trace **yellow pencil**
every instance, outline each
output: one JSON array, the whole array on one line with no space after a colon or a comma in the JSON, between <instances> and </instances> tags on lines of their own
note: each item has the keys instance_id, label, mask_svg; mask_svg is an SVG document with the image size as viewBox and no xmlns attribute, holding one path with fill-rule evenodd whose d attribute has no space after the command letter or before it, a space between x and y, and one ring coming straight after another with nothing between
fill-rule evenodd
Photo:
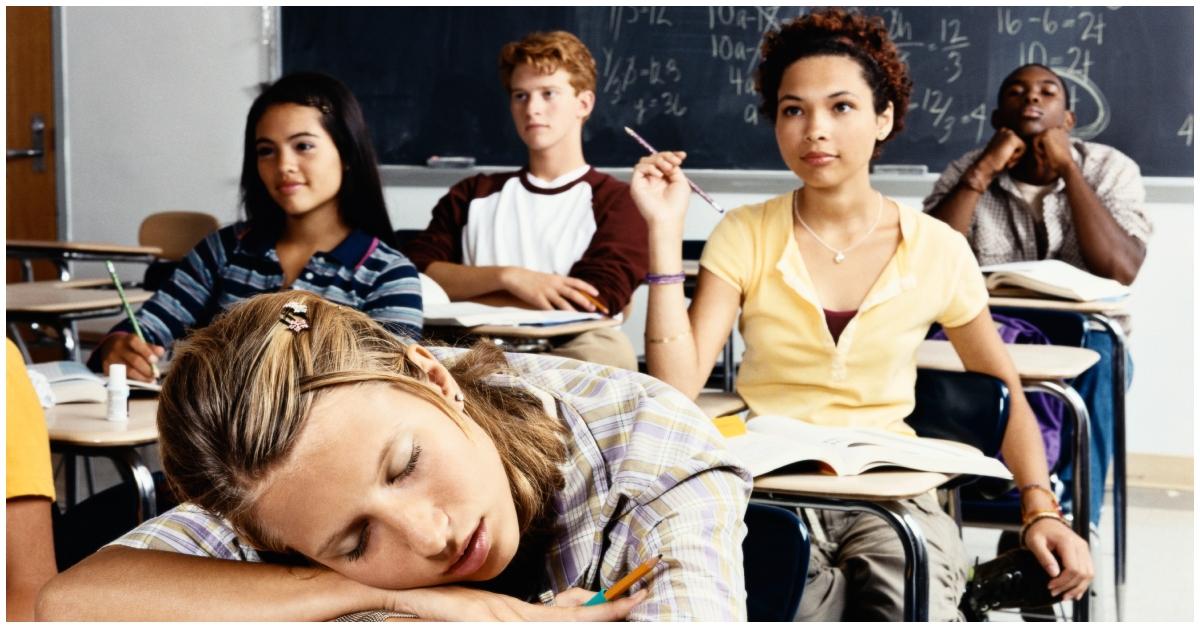
<instances>
[{"instance_id":1,"label":"yellow pencil","mask_svg":"<svg viewBox=\"0 0 1200 628\"><path fill-rule=\"evenodd\" d=\"M627 591L630 587L653 569L662 560L662 553L641 564L611 587L600 591L584 605L587 606L597 605L615 599Z\"/></svg>"},{"instance_id":2,"label":"yellow pencil","mask_svg":"<svg viewBox=\"0 0 1200 628\"><path fill-rule=\"evenodd\" d=\"M597 299L597 298L586 292L581 292L600 312L605 315L609 315L609 311L604 304Z\"/></svg>"}]
</instances>

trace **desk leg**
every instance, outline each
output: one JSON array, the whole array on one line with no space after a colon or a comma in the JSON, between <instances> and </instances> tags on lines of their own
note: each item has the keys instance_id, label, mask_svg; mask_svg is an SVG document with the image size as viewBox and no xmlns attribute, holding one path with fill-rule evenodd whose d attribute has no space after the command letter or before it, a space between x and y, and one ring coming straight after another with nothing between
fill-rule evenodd
<instances>
[{"instance_id":1,"label":"desk leg","mask_svg":"<svg viewBox=\"0 0 1200 628\"><path fill-rule=\"evenodd\" d=\"M1114 414L1113 445L1113 480L1114 484L1113 515L1114 537L1113 541L1114 557L1114 587L1116 595L1116 607L1117 621L1123 620L1127 559L1127 503L1125 386L1126 378L1126 340L1123 329L1110 318L1094 313L1090 318L1101 326L1113 339L1113 410Z\"/></svg>"},{"instance_id":2,"label":"desk leg","mask_svg":"<svg viewBox=\"0 0 1200 628\"><path fill-rule=\"evenodd\" d=\"M147 519L157 516L156 490L152 474L139 453L135 447L124 447L112 452L105 453L114 461L124 481L134 483L138 491L137 520L139 524Z\"/></svg>"},{"instance_id":3,"label":"desk leg","mask_svg":"<svg viewBox=\"0 0 1200 628\"><path fill-rule=\"evenodd\" d=\"M1040 381L1024 383L1025 390L1046 392L1061 399L1069 410L1074 426L1075 472L1073 480L1073 500L1074 508L1072 524L1075 532L1090 545L1090 450L1089 415L1084 401L1072 387L1055 381ZM1090 615L1091 594L1090 588L1082 602L1076 602L1073 606L1074 621L1088 622Z\"/></svg>"},{"instance_id":4,"label":"desk leg","mask_svg":"<svg viewBox=\"0 0 1200 628\"><path fill-rule=\"evenodd\" d=\"M779 495L764 492L762 497L752 497L750 502L792 508L811 508L868 513L880 517L893 528L901 542L905 555L905 584L903 622L929 622L928 558L924 536L919 526L901 502L874 502L862 500L847 500L826 498L814 496Z\"/></svg>"},{"instance_id":5,"label":"desk leg","mask_svg":"<svg viewBox=\"0 0 1200 628\"><path fill-rule=\"evenodd\" d=\"M8 336L18 348L26 365L33 364L33 361L26 343L21 334L19 325L13 321L8 324Z\"/></svg>"}]
</instances>

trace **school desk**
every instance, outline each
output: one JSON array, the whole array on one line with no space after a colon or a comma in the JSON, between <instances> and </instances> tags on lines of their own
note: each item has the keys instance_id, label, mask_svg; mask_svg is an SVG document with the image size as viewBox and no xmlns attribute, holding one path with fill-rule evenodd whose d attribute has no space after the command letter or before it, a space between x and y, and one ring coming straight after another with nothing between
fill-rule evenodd
<instances>
[{"instance_id":1,"label":"school desk","mask_svg":"<svg viewBox=\"0 0 1200 628\"><path fill-rule=\"evenodd\" d=\"M990 308L1018 308L1078 313L1084 316L1090 328L1108 334L1113 344L1112 357L1113 433L1113 521L1114 581L1117 621L1123 621L1124 597L1127 574L1127 508L1126 430L1125 387L1127 365L1125 361L1127 342L1124 325L1120 324L1120 319L1128 315L1128 300L1078 302L1047 298L1014 292L1002 293L994 292L989 301Z\"/></svg>"},{"instance_id":2,"label":"school desk","mask_svg":"<svg viewBox=\"0 0 1200 628\"><path fill-rule=\"evenodd\" d=\"M1090 545L1090 513L1089 418L1086 406L1077 392L1063 381L1075 378L1099 361L1099 354L1089 349L1050 345L1005 344L1006 348L1020 377L1024 390L1045 392L1061 400L1067 410L1066 414L1073 427L1072 454L1076 470L1072 484L1072 493L1074 508L1072 525L1076 533ZM926 340L917 349L918 368L952 371L965 371L963 364L949 341ZM1088 621L1090 614L1090 603L1074 604L1074 620Z\"/></svg>"},{"instance_id":3,"label":"school desk","mask_svg":"<svg viewBox=\"0 0 1200 628\"><path fill-rule=\"evenodd\" d=\"M28 240L6 240L6 257L21 259L23 281L32 281L32 259L48 259L58 267L61 281L67 281L71 278L68 265L69 261L101 261L151 263L162 254L162 248L155 246L133 246L108 243Z\"/></svg>"},{"instance_id":4,"label":"school desk","mask_svg":"<svg viewBox=\"0 0 1200 628\"><path fill-rule=\"evenodd\" d=\"M68 508L76 504L75 468L74 464L75 456L103 456L111 459L124 481L133 483L138 491L137 522L157 516L156 496L153 478L137 448L158 441L156 421L158 399L130 399L129 420L122 422L105 420L107 403L71 403L55 405L45 411L51 451L63 454L66 458Z\"/></svg>"},{"instance_id":5,"label":"school desk","mask_svg":"<svg viewBox=\"0 0 1200 628\"><path fill-rule=\"evenodd\" d=\"M918 497L943 485L956 476L949 474L913 471L886 470L842 477L810 473L766 475L755 479L751 502L790 508L808 508L867 513L881 518L894 530L901 542L905 556L903 621L928 621L929 602L928 575L928 557L925 536L901 500ZM969 449L973 449L958 442L954 444Z\"/></svg>"},{"instance_id":6,"label":"school desk","mask_svg":"<svg viewBox=\"0 0 1200 628\"><path fill-rule=\"evenodd\" d=\"M18 331L13 325L17 323L37 323L55 326L62 331L64 345L71 360L80 360L75 323L79 320L117 315L124 311L119 295L107 278L65 281L44 281L6 284L6 316L11 334L27 362L32 361ZM150 299L153 293L139 289L127 289L124 293L132 306Z\"/></svg>"},{"instance_id":7,"label":"school desk","mask_svg":"<svg viewBox=\"0 0 1200 628\"><path fill-rule=\"evenodd\" d=\"M544 352L552 349L554 339L572 336L597 329L619 326L622 321L610 318L602 318L558 325L533 326L527 325L484 325L472 327L440 326L426 326L428 336L450 342L458 342L467 337L477 337L488 338L506 351L534 353Z\"/></svg>"}]
</instances>

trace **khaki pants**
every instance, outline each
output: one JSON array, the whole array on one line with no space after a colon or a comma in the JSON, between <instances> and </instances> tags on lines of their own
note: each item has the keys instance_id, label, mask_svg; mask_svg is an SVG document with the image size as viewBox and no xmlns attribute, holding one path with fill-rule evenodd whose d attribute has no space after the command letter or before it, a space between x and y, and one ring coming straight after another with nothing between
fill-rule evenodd
<instances>
[{"instance_id":1,"label":"khaki pants","mask_svg":"<svg viewBox=\"0 0 1200 628\"><path fill-rule=\"evenodd\" d=\"M796 619L802 621L900 621L903 615L904 567L904 552L895 531L879 517L866 513L805 509L804 516L809 525L812 541L808 578ZM930 621L946 621L963 619L957 607L964 592L969 564L967 554L955 521L940 508L934 491L903 502L925 536L928 556Z\"/></svg>"},{"instance_id":2,"label":"khaki pants","mask_svg":"<svg viewBox=\"0 0 1200 628\"><path fill-rule=\"evenodd\" d=\"M549 354L636 371L638 367L637 360L631 341L617 326L597 329L579 334L554 347Z\"/></svg>"}]
</instances>

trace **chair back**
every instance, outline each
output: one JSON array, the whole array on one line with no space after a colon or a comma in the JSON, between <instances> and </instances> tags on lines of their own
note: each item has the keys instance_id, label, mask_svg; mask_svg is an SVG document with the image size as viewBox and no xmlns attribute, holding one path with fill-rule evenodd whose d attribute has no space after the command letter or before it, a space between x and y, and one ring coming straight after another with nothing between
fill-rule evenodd
<instances>
[{"instance_id":1,"label":"chair back","mask_svg":"<svg viewBox=\"0 0 1200 628\"><path fill-rule=\"evenodd\" d=\"M749 621L793 621L799 606L807 576L810 550L808 530L795 511L775 506L750 503L745 516L748 532L743 544L745 582L747 593L747 613Z\"/></svg>"},{"instance_id":2,"label":"chair back","mask_svg":"<svg viewBox=\"0 0 1200 628\"><path fill-rule=\"evenodd\" d=\"M907 419L908 424L921 436L957 441L977 448L986 455L994 457L999 454L1009 416L1010 398L1008 387L999 379L982 373L941 371L919 368L915 390L916 400L914 411Z\"/></svg>"},{"instance_id":3,"label":"chair back","mask_svg":"<svg viewBox=\"0 0 1200 628\"><path fill-rule=\"evenodd\" d=\"M162 250L161 259L177 263L206 236L219 228L219 221L213 216L202 212L180 211L167 211L152 214L144 219L139 227L138 240L139 244L145 246L159 246Z\"/></svg>"}]
</instances>

